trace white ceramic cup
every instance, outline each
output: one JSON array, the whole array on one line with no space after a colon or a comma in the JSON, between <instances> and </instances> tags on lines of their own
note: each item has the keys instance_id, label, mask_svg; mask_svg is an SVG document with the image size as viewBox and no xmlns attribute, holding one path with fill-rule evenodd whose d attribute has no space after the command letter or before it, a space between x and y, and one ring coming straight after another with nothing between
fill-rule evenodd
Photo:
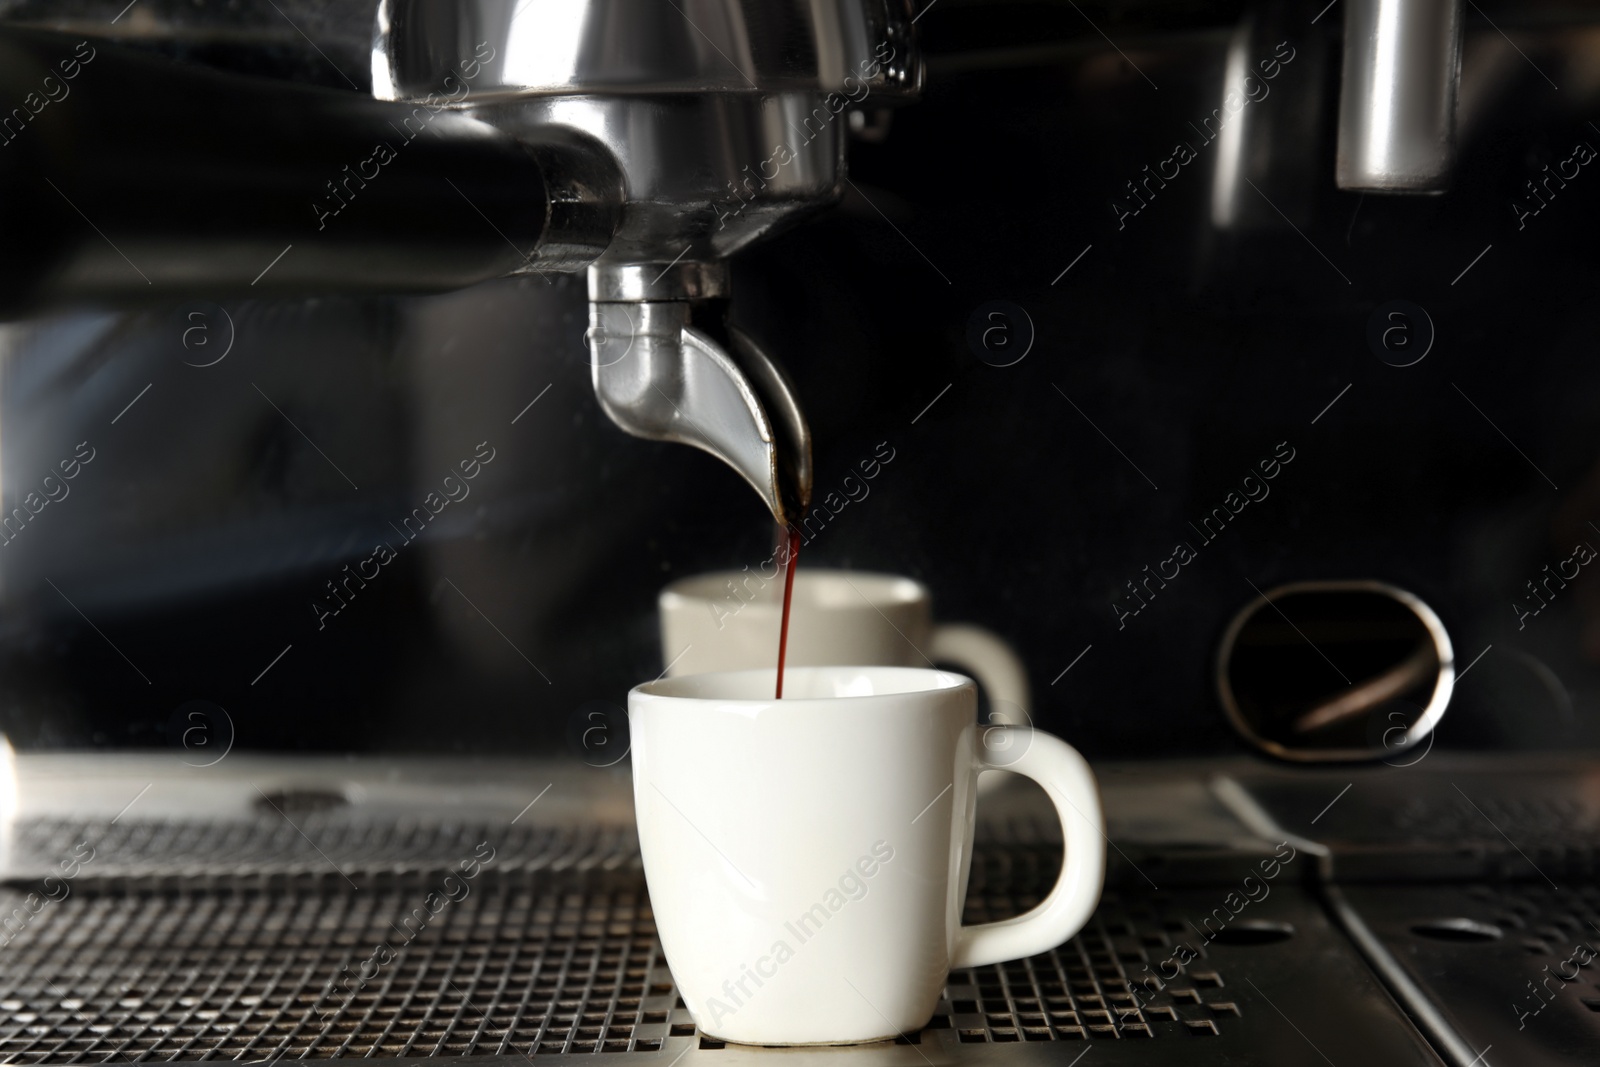
<instances>
[{"instance_id":1,"label":"white ceramic cup","mask_svg":"<svg viewBox=\"0 0 1600 1067\"><path fill-rule=\"evenodd\" d=\"M786 663L791 667L851 664L920 667L939 662L959 667L976 678L988 697L994 722L1018 725L1028 722L1030 699L1025 667L1005 640L979 627L963 624L934 624L929 588L912 579L888 574L800 567L796 575ZM662 590L658 599L663 659L669 676L772 667L775 663L781 620L783 577L781 570L773 577L751 570L706 573L676 581Z\"/></svg>"},{"instance_id":2,"label":"white ceramic cup","mask_svg":"<svg viewBox=\"0 0 1600 1067\"><path fill-rule=\"evenodd\" d=\"M920 668L837 666L790 669L782 701L772 698L775 668L666 678L634 688L629 699L635 805L644 867L659 935L680 994L702 1032L722 1040L765 1045L831 1044L884 1040L919 1029L930 1019L950 969L985 965L1047 952L1075 934L1092 914L1101 890L1106 855L1096 780L1084 759L1062 740L1025 727L978 727L973 680L953 673ZM1064 829L1065 860L1056 886L1038 906L1019 917L969 927L960 922L970 867L979 771L996 766L1034 778L1052 799Z\"/></svg>"}]
</instances>

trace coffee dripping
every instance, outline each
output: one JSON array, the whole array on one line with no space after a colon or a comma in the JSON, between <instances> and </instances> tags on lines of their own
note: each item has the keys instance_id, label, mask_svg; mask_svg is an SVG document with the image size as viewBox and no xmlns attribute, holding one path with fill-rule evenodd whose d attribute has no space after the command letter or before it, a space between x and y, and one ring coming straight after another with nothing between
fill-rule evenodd
<instances>
[{"instance_id":1,"label":"coffee dripping","mask_svg":"<svg viewBox=\"0 0 1600 1067\"><path fill-rule=\"evenodd\" d=\"M781 699L783 695L788 638L792 613L794 582L801 539L797 528L789 527L782 534L785 542L784 584L776 674L775 699Z\"/></svg>"},{"instance_id":2,"label":"coffee dripping","mask_svg":"<svg viewBox=\"0 0 1600 1067\"><path fill-rule=\"evenodd\" d=\"M801 540L800 530L812 497L813 474L810 432L786 374L744 332L725 324L720 344L714 331L694 325L695 311L690 301L646 301L630 305L623 302L591 302L590 344L597 397L612 420L633 435L688 444L715 455L734 468L759 493L777 525L777 547L774 557L784 572L783 608L778 646L775 697L781 698L795 569ZM626 346L623 355L612 354L618 344ZM628 333L617 335L624 322Z\"/></svg>"}]
</instances>

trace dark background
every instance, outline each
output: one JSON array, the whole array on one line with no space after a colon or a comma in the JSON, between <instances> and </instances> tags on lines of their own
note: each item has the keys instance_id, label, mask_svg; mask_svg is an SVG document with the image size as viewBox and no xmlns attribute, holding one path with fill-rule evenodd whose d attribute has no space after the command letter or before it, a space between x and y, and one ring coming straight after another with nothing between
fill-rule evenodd
<instances>
[{"instance_id":1,"label":"dark background","mask_svg":"<svg viewBox=\"0 0 1600 1067\"><path fill-rule=\"evenodd\" d=\"M1447 195L1409 199L1341 193L1332 182L1341 16L1310 5L1001 4L941 0L918 21L930 64L924 100L895 112L885 141L855 144L843 203L735 261L735 316L790 368L816 437L817 487L825 493L886 440L896 458L807 548L803 563L903 572L931 586L940 619L978 622L1012 640L1030 666L1035 721L1099 758L1240 750L1214 695L1214 656L1224 625L1261 590L1292 579L1377 578L1416 592L1444 618L1464 677L1437 738L1441 748L1572 748L1596 742L1600 583L1588 570L1521 631L1512 601L1581 539L1600 544L1600 379L1594 326L1600 172L1591 164L1520 231L1510 203L1581 140L1600 148L1600 12L1592 5L1488 5L1468 12L1456 177ZM0 555L0 723L19 748L172 745L194 700L227 710L241 748L486 753L568 751L568 724L593 701L614 705L662 668L653 598L674 577L768 559L771 520L739 478L699 452L627 438L600 414L587 380L583 279L501 281L440 297L223 301L235 340L223 362L182 343L196 306L224 341L216 305L58 310L0 327L0 491L7 511L85 439L97 457ZM141 2L118 39L193 62L347 89L342 71L367 88L366 5L283 4L320 51L272 8ZM1231 225L1213 221L1214 145L1120 229L1110 202L1220 103L1223 59L1236 33L1253 61L1287 40L1296 55L1247 113L1246 176ZM321 631L310 604L485 439L496 451L470 492ZM1426 359L1402 369L1379 360L1365 336L1375 308L1397 299L1421 305L1437 333ZM996 299L1023 308L1037 336L1019 364L992 367L967 344L973 313ZM1283 441L1296 457L1211 545L1189 530ZM0 4L11 23L100 32L121 3ZM1200 555L1122 630L1111 604L1182 540Z\"/></svg>"}]
</instances>

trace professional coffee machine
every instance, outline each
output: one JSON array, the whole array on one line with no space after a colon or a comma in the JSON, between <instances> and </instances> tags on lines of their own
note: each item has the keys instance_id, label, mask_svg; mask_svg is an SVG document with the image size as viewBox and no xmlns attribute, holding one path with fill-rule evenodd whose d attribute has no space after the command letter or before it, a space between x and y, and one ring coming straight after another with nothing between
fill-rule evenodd
<instances>
[{"instance_id":1,"label":"professional coffee machine","mask_svg":"<svg viewBox=\"0 0 1600 1067\"><path fill-rule=\"evenodd\" d=\"M1600 642L1588 567L1600 538L1589 305L1595 274L1588 167L1600 142L1600 9L1583 4L1354 0L1209 4L980 0L385 0L381 3L0 0L0 721L8 738L0 1052L19 1062L479 1057L674 1063L795 1057L901 1066L953 1062L1560 1064L1584 1062L1599 1026L1594 707ZM663 670L653 597L673 577L770 559L774 521L801 531L806 564L907 573L1021 650L1035 697L1026 714L1092 759L1104 789L1110 874L1099 913L1081 935L1043 957L953 972L931 1026L878 1046L781 1052L723 1044L697 1033L657 943L632 828L625 693ZM1051 888L1062 846L1036 795L1015 782L984 796L967 913L975 922L1023 912ZM481 868L471 894L420 925L406 918L462 860Z\"/></svg>"}]
</instances>

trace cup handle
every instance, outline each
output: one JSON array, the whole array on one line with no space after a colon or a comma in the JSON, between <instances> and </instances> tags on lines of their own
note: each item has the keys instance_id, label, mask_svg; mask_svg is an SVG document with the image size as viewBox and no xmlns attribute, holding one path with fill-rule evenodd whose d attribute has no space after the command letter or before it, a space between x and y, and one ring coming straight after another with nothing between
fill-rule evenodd
<instances>
[{"instance_id":1,"label":"cup handle","mask_svg":"<svg viewBox=\"0 0 1600 1067\"><path fill-rule=\"evenodd\" d=\"M1105 864L1103 820L1096 780L1088 764L1075 749L1051 735L1025 727L996 727L972 733L976 760L982 769L1004 769L1034 779L1050 797L1062 826L1064 845L1063 867L1054 887L1039 905L1017 917L958 929L951 959L952 968L976 967L1033 956L1053 949L1077 933L1092 915L1102 888Z\"/></svg>"},{"instance_id":2,"label":"cup handle","mask_svg":"<svg viewBox=\"0 0 1600 1067\"><path fill-rule=\"evenodd\" d=\"M988 630L968 624L937 625L932 635L930 651L934 659L961 666L969 670L986 692L992 705L996 702L1009 703L1029 713L1030 696L1025 667L1008 643ZM1026 725L1011 722L1002 709L993 713L993 722L1011 725Z\"/></svg>"}]
</instances>

